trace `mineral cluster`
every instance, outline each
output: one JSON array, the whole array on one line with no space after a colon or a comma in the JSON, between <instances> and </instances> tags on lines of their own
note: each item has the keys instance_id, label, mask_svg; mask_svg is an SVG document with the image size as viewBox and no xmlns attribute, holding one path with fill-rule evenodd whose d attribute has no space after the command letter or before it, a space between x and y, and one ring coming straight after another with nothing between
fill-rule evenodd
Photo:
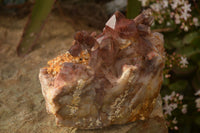
<instances>
[{"instance_id":1,"label":"mineral cluster","mask_svg":"<svg viewBox=\"0 0 200 133\"><path fill-rule=\"evenodd\" d=\"M73 127L81 129L93 129L105 127L115 124L123 124L139 120L147 119L151 113L155 104L156 99L159 94L162 82L162 73L164 65L164 59L163 36L159 33L151 32L150 27L153 21L150 10L146 10L134 19L127 19L119 12L115 12L113 16L109 19L100 35L90 34L84 31L77 32L74 39L75 39L74 43L68 51L48 62L48 66L40 70L39 77L42 88L42 92L45 99L47 112L55 116L57 124L62 126Z\"/></svg>"}]
</instances>

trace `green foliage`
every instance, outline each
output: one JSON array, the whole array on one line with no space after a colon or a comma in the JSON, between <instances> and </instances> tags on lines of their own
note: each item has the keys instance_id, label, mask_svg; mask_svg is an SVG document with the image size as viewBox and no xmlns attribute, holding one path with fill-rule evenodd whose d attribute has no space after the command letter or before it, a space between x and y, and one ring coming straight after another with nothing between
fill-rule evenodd
<instances>
[{"instance_id":1,"label":"green foliage","mask_svg":"<svg viewBox=\"0 0 200 133\"><path fill-rule=\"evenodd\" d=\"M127 18L132 19L134 18L140 13L141 9L141 3L137 0L128 0L127 11Z\"/></svg>"},{"instance_id":2,"label":"green foliage","mask_svg":"<svg viewBox=\"0 0 200 133\"><path fill-rule=\"evenodd\" d=\"M22 55L22 56L26 54L32 50L32 48L36 43L42 28L44 25L48 15L50 12L54 4L55 0L35 0L35 4L33 9L32 12L31 17L30 17L26 26L24 30L24 32L20 42L17 48L17 51L18 55Z\"/></svg>"},{"instance_id":3,"label":"green foliage","mask_svg":"<svg viewBox=\"0 0 200 133\"><path fill-rule=\"evenodd\" d=\"M195 123L200 126L200 116L197 116L195 119Z\"/></svg>"},{"instance_id":4,"label":"green foliage","mask_svg":"<svg viewBox=\"0 0 200 133\"><path fill-rule=\"evenodd\" d=\"M190 44L195 38L199 36L198 32L196 31L189 33L184 36L183 40L183 44Z\"/></svg>"},{"instance_id":5,"label":"green foliage","mask_svg":"<svg viewBox=\"0 0 200 133\"><path fill-rule=\"evenodd\" d=\"M188 85L188 84L187 80L179 80L175 81L175 82L170 84L169 86L169 90L170 89L173 91L180 92L184 90Z\"/></svg>"},{"instance_id":6,"label":"green foliage","mask_svg":"<svg viewBox=\"0 0 200 133\"><path fill-rule=\"evenodd\" d=\"M198 111L195 100L199 97L194 95L200 88L200 30L199 26L194 25L188 25L188 29L184 29L184 25L181 30L181 26L184 22L185 25L190 23L183 21L185 20L181 20L182 22L178 24L172 18L162 17L162 14L159 14L159 12L156 12L155 17L160 17L155 19L159 20L163 18L163 22L159 23L157 20L151 30L159 29L160 30L169 28L173 30L163 32L165 41L164 45L166 53L166 66L164 70L164 78L163 85L161 90L161 94L163 97L167 95L169 96L172 92L178 93L184 95L183 104L187 104L187 113L185 114L182 113L181 108L178 108L172 112L172 115L166 115L166 118L169 123L171 123L175 116L178 122L177 125L179 129L177 130L169 126L169 130L173 132L188 133L192 132L197 133L200 129L200 113ZM200 25L199 10L200 12L200 5L194 5L198 3L190 1L191 7L191 12L190 22L194 21L191 17L198 18L199 24ZM188 63L185 67L181 66L181 61L184 57L187 59ZM147 0L145 8L147 8L149 1L153 6L153 2L156 3L156 0ZM169 13L175 13L169 10ZM168 22L171 25L167 25ZM167 2L171 2L170 0ZM181 9L183 8L178 8Z\"/></svg>"},{"instance_id":7,"label":"green foliage","mask_svg":"<svg viewBox=\"0 0 200 133\"><path fill-rule=\"evenodd\" d=\"M176 33L176 36L170 35L167 34L169 33L164 33L166 43L165 44L165 48L167 52L167 53L171 54L174 52L179 55L187 57L187 59L189 63L188 67L184 68L179 67L181 66L175 65L168 71L171 75L171 77L169 78L165 78L163 84L163 88L161 91L163 96L173 91L178 92L184 95L185 99L187 99L183 102L188 105L188 113L184 115L180 115L180 113L176 113L172 116L177 117L179 129L178 132L190 133L194 130L194 132L197 132L198 128L196 130L193 129L200 125L200 115L197 111L194 93L198 90L200 89L200 33L197 29L187 33L179 33L178 31L174 31L172 34ZM194 115L193 117L189 117L190 115ZM180 62L178 60L177 64ZM180 119L185 119L183 120ZM186 122L187 119L187 124Z\"/></svg>"},{"instance_id":8,"label":"green foliage","mask_svg":"<svg viewBox=\"0 0 200 133\"><path fill-rule=\"evenodd\" d=\"M194 76L192 80L192 85L195 90L198 90L200 87L200 83L199 85L200 79L196 76Z\"/></svg>"},{"instance_id":9,"label":"green foliage","mask_svg":"<svg viewBox=\"0 0 200 133\"><path fill-rule=\"evenodd\" d=\"M181 32L181 33L177 30L174 31L169 33L164 33L165 39L165 48L168 54L171 54L175 52L177 55L186 56L189 63L187 67L186 68L182 68L178 65L172 65L174 66L169 70L169 74L171 74L171 78L164 78L163 87L161 91L162 95L164 96L170 92L174 91L183 94L185 99L183 103L188 105L187 111L188 110L187 114L183 115L177 112L174 112L173 116L177 118L179 128L178 132L190 133L191 132L197 132L194 128L198 127L200 123L200 115L197 111L194 93L198 90L200 89L200 34L199 30L195 29L193 31L189 32ZM177 61L177 64L179 64L180 61Z\"/></svg>"}]
</instances>

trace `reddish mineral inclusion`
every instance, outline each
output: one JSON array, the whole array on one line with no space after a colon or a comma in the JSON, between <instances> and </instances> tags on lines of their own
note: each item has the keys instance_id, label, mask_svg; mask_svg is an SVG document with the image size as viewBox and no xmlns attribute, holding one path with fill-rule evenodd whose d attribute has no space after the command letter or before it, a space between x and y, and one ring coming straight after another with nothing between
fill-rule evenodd
<instances>
[{"instance_id":1,"label":"reddish mineral inclusion","mask_svg":"<svg viewBox=\"0 0 200 133\"><path fill-rule=\"evenodd\" d=\"M49 61L47 67L41 69L39 76L43 95L45 99L47 112L54 115L58 125L83 129L93 129L105 127L116 124L123 124L138 120L143 120L148 118L152 111L155 105L155 102L159 94L163 78L162 77L162 73L164 65L164 59L163 36L159 33L152 33L150 29L153 19L149 10L146 10L134 19L126 19L121 13L117 12L108 20L102 33L96 36L85 31L77 32L74 38L75 40L71 48L65 53Z\"/></svg>"}]
</instances>

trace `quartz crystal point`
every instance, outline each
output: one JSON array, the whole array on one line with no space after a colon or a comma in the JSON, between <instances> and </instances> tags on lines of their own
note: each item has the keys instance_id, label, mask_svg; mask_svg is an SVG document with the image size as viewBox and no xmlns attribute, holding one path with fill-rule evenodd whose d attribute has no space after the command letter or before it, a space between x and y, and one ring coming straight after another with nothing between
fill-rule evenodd
<instances>
[{"instance_id":1,"label":"quartz crystal point","mask_svg":"<svg viewBox=\"0 0 200 133\"><path fill-rule=\"evenodd\" d=\"M49 61L47 67L41 69L39 76L43 95L45 99L47 112L54 115L58 125L83 129L93 129L105 127L116 124L123 124L139 120L147 119L150 115L155 104L156 99L159 94L162 82L162 73L164 65L164 59L163 36L159 33L149 31L153 20L150 10L146 10L134 19L127 19L119 12L115 12L113 16L109 19L100 35L96 36L94 33L90 34L84 31L76 33L74 43L70 49L65 53Z\"/></svg>"}]
</instances>

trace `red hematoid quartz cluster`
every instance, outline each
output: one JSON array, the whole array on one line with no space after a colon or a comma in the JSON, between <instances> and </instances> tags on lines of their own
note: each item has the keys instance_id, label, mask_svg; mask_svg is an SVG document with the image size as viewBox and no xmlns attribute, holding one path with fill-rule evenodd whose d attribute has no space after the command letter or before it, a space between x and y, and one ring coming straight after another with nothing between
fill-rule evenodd
<instances>
[{"instance_id":1,"label":"red hematoid quartz cluster","mask_svg":"<svg viewBox=\"0 0 200 133\"><path fill-rule=\"evenodd\" d=\"M143 120L149 117L155 104L155 101L159 93L162 82L162 72L164 65L164 59L163 36L157 32L152 33L150 29L153 19L149 10L146 10L134 19L132 20L126 19L121 13L117 12L109 19L102 33L97 36L94 33L90 34L84 31L78 32L76 33L74 43L70 49L65 53L48 62L48 66L40 70L39 76L42 88L42 92L46 102L46 107L47 111L55 116L57 124L59 125L84 129L91 129L100 128L115 124L123 124L137 120Z\"/></svg>"}]
</instances>

